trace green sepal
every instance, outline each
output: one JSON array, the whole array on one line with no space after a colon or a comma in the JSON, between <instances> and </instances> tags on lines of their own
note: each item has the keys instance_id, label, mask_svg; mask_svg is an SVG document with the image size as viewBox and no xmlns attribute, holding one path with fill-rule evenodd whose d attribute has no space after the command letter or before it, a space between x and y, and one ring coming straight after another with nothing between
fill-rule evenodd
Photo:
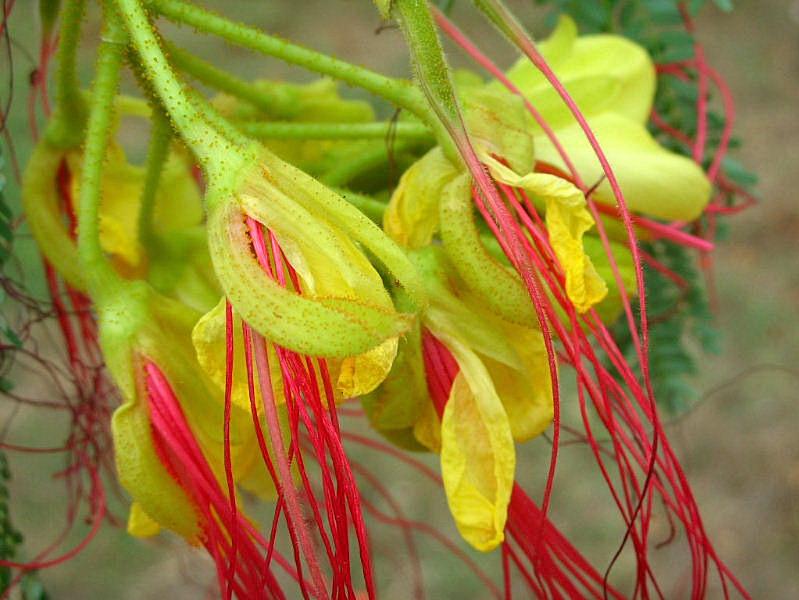
<instances>
[{"instance_id":1,"label":"green sepal","mask_svg":"<svg viewBox=\"0 0 799 600\"><path fill-rule=\"evenodd\" d=\"M471 201L471 180L465 173L453 181L445 188L440 205L441 236L444 249L458 273L468 287L486 302L490 307L507 320L529 326L536 326L537 320L530 298L519 277L510 267L498 261L484 246L476 224Z\"/></svg>"}]
</instances>

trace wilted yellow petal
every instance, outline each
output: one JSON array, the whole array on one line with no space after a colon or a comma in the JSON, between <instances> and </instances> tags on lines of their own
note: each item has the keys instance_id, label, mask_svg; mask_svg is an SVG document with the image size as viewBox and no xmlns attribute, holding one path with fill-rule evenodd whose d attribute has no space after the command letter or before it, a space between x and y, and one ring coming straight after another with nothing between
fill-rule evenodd
<instances>
[{"instance_id":1,"label":"wilted yellow petal","mask_svg":"<svg viewBox=\"0 0 799 600\"><path fill-rule=\"evenodd\" d=\"M461 372L455 379L442 419L441 430L441 458L442 476L450 509L460 533L475 549L486 552L495 549L504 539L504 530L514 477L515 463L515 450L507 416L486 370L474 355L464 361L465 353L459 353Z\"/></svg>"},{"instance_id":2,"label":"wilted yellow petal","mask_svg":"<svg viewBox=\"0 0 799 600\"><path fill-rule=\"evenodd\" d=\"M398 338L390 338L374 348L362 354L342 360L339 369L338 377L336 382L337 392L345 399L356 397L371 392L385 379L391 369L394 360L397 354L398 344Z\"/></svg>"},{"instance_id":3,"label":"wilted yellow petal","mask_svg":"<svg viewBox=\"0 0 799 600\"><path fill-rule=\"evenodd\" d=\"M523 189L534 196L544 200L546 207L546 224L551 245L565 274L567 294L578 312L585 312L604 298L607 294L608 289L606 284L598 274L583 247L583 236L594 224L593 218L586 208L585 200L581 191L571 183L559 177L543 173L530 173L521 177L497 161L487 157L483 157L495 178L511 186Z\"/></svg>"}]
</instances>

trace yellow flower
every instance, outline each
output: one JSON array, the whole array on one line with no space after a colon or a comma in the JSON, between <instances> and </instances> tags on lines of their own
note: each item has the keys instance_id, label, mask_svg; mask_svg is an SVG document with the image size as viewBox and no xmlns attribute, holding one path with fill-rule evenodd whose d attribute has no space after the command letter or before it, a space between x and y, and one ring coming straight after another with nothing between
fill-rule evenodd
<instances>
[{"instance_id":1,"label":"yellow flower","mask_svg":"<svg viewBox=\"0 0 799 600\"><path fill-rule=\"evenodd\" d=\"M552 420L552 389L543 339L537 330L508 322L485 308L480 299L471 294L440 248L431 246L411 253L414 262L422 273L427 287L429 306L420 316L420 327L442 344L453 357L459 371L453 382L440 421L426 382L420 330L413 332L402 342L399 354L387 379L376 391L363 399L363 404L373 426L390 439L409 449L424 447L440 453L442 474L450 510L461 534L476 550L489 551L503 541L507 509L514 480L515 454L514 442L527 441L543 432Z\"/></svg>"},{"instance_id":2,"label":"yellow flower","mask_svg":"<svg viewBox=\"0 0 799 600\"><path fill-rule=\"evenodd\" d=\"M710 199L711 186L699 165L689 159L663 149L647 131L646 126L652 107L656 85L655 67L644 49L626 38L608 34L578 36L576 25L569 17L563 16L552 36L538 45L539 50L579 106L607 156L631 210L667 220L689 221L698 217ZM588 186L600 181L603 171L583 132L557 93L528 59L523 58L508 71L508 77L537 109L552 127L583 180ZM537 159L567 171L567 167L549 139L539 127L533 129ZM607 180L602 182L595 193L599 201L615 206L615 200ZM492 82L491 88L502 88L500 82Z\"/></svg>"}]
</instances>

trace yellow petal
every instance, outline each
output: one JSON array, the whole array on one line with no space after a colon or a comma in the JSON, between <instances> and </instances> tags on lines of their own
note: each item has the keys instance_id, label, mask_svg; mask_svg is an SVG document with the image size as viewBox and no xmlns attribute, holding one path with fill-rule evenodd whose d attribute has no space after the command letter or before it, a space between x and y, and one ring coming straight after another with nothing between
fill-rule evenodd
<instances>
[{"instance_id":1,"label":"yellow petal","mask_svg":"<svg viewBox=\"0 0 799 600\"><path fill-rule=\"evenodd\" d=\"M127 532L134 537L145 538L153 537L159 533L161 529L160 525L148 515L143 508L138 502L133 501L130 508L127 526Z\"/></svg>"},{"instance_id":2,"label":"yellow petal","mask_svg":"<svg viewBox=\"0 0 799 600\"><path fill-rule=\"evenodd\" d=\"M402 247L413 249L428 245L438 228L439 222L439 203L444 187L457 176L458 171L444 155L440 148L434 148L406 170L393 194L384 214L383 225L385 232Z\"/></svg>"},{"instance_id":3,"label":"yellow petal","mask_svg":"<svg viewBox=\"0 0 799 600\"><path fill-rule=\"evenodd\" d=\"M413 427L414 438L423 446L433 452L437 453L441 453L441 421L432 402L428 399L424 404L418 418Z\"/></svg>"},{"instance_id":4,"label":"yellow petal","mask_svg":"<svg viewBox=\"0 0 799 600\"><path fill-rule=\"evenodd\" d=\"M539 44L540 51L585 116L590 117L608 112L620 115L642 125L647 122L653 102L656 84L656 75L653 61L643 47L622 36L607 34L577 36L576 26L569 17L563 17L550 38ZM556 101L551 86L527 58L523 56L508 72L509 77L541 113L553 127L567 126L573 119L563 101Z\"/></svg>"},{"instance_id":5,"label":"yellow petal","mask_svg":"<svg viewBox=\"0 0 799 600\"><path fill-rule=\"evenodd\" d=\"M345 358L341 363L336 384L337 392L345 399L356 397L371 392L385 379L391 369L394 360L397 354L398 344L398 338L394 337L386 340L374 348L362 354L352 357Z\"/></svg>"},{"instance_id":6,"label":"yellow petal","mask_svg":"<svg viewBox=\"0 0 799 600\"><path fill-rule=\"evenodd\" d=\"M618 115L609 113L593 118L589 122L614 171L630 210L666 220L690 221L696 219L710 200L711 186L701 167L689 158L672 153L661 147L642 124ZM604 172L582 130L576 125L557 132L558 137L584 181L590 185L601 180ZM559 153L544 135L536 137L536 159L564 168ZM594 194L599 201L615 207L616 201L607 181L603 179Z\"/></svg>"},{"instance_id":7,"label":"yellow petal","mask_svg":"<svg viewBox=\"0 0 799 600\"><path fill-rule=\"evenodd\" d=\"M524 442L540 434L551 424L553 416L553 404L552 385L546 348L541 333L536 330L506 323L501 326L514 349L522 366L518 368L487 357L482 357L507 414L514 440L518 442Z\"/></svg>"},{"instance_id":8,"label":"yellow petal","mask_svg":"<svg viewBox=\"0 0 799 600\"><path fill-rule=\"evenodd\" d=\"M461 373L456 377L443 415L441 429L441 454L442 476L450 509L460 533L475 549L485 552L492 550L504 541L504 530L513 483L515 464L515 451L507 416L485 369L474 356L468 365L460 361Z\"/></svg>"},{"instance_id":9,"label":"yellow petal","mask_svg":"<svg viewBox=\"0 0 799 600\"><path fill-rule=\"evenodd\" d=\"M361 401L371 425L380 432L404 430L413 427L419 417L423 404L429 401L422 357L420 332L418 325L410 331L408 335L399 341L396 357L391 365L389 374L379 387L369 394L362 395Z\"/></svg>"},{"instance_id":10,"label":"yellow petal","mask_svg":"<svg viewBox=\"0 0 799 600\"><path fill-rule=\"evenodd\" d=\"M226 302L223 297L212 310L201 317L192 331L192 340L199 365L219 390L219 401L223 402L226 377ZM234 316L234 359L232 401L233 405L249 413L251 408L249 395L241 320L238 316ZM268 344L270 372L276 401L284 402L281 370L272 346ZM256 380L257 403L260 407L260 394Z\"/></svg>"},{"instance_id":11,"label":"yellow petal","mask_svg":"<svg viewBox=\"0 0 799 600\"><path fill-rule=\"evenodd\" d=\"M132 495L151 519L155 521L161 526L176 532L191 541L196 540L200 533L198 516L190 500L163 466L153 444L150 422L146 410L133 400L120 407L114 414L112 424L117 472L120 482Z\"/></svg>"},{"instance_id":12,"label":"yellow petal","mask_svg":"<svg viewBox=\"0 0 799 600\"><path fill-rule=\"evenodd\" d=\"M544 200L546 207L546 224L551 245L565 274L567 294L578 312L585 312L604 298L607 294L607 286L599 275L583 247L583 235L595 224L588 210L582 192L575 186L564 179L544 173L530 173L521 177L497 161L487 157L482 157L489 167L493 176L500 181L514 187L521 188L536 197Z\"/></svg>"}]
</instances>

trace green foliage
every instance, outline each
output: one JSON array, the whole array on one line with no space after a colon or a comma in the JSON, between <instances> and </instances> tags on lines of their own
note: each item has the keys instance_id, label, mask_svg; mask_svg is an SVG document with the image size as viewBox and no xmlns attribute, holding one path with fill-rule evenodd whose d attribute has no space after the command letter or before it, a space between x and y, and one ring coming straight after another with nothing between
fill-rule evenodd
<instances>
[{"instance_id":1,"label":"green foliage","mask_svg":"<svg viewBox=\"0 0 799 600\"><path fill-rule=\"evenodd\" d=\"M0 559L9 560L14 558L23 539L22 534L14 527L10 515L8 482L12 478L6 455L0 450ZM13 214L6 200L5 191L6 181L3 171L5 164L0 146L0 276L5 280L7 263L11 255L14 235ZM35 572L29 572L22 578L20 587L23 600L48 600L48 595ZM0 344L10 344L17 348L22 347L22 341L6 320L5 312L0 310ZM3 375L8 369L14 353L0 350L0 393L9 392L13 387L13 383ZM13 576L12 569L8 567L0 567L0 595L7 591ZM6 298L4 287L0 287L0 308L4 305Z\"/></svg>"},{"instance_id":2,"label":"green foliage","mask_svg":"<svg viewBox=\"0 0 799 600\"><path fill-rule=\"evenodd\" d=\"M565 12L574 18L583 32L615 32L637 39L639 34L645 29L676 25L682 22L678 2L673 0L535 0L536 4L552 6L554 16ZM708 4L708 0L689 0L685 4L691 14L696 14ZM712 0L712 4L728 13L733 7L732 0Z\"/></svg>"},{"instance_id":3,"label":"green foliage","mask_svg":"<svg viewBox=\"0 0 799 600\"><path fill-rule=\"evenodd\" d=\"M13 231L13 214L6 200L4 192L6 182L3 170L5 166L1 147L0 150L0 277L6 278L5 267L12 253ZM0 311L0 344L10 343L19 348L23 343L7 322L4 311ZM0 392L10 389L12 385L2 374L7 371L7 363L12 353L2 352L0 356ZM6 300L6 295L4 287L0 287L0 307L3 307Z\"/></svg>"},{"instance_id":4,"label":"green foliage","mask_svg":"<svg viewBox=\"0 0 799 600\"><path fill-rule=\"evenodd\" d=\"M7 560L14 559L18 547L22 541L22 536L14 527L10 519L8 483L11 476L6 456L0 451L0 558ZM8 589L12 579L12 570L8 567L0 567L0 594Z\"/></svg>"},{"instance_id":5,"label":"green foliage","mask_svg":"<svg viewBox=\"0 0 799 600\"><path fill-rule=\"evenodd\" d=\"M652 268L645 268L645 274L650 343L649 352L650 371L656 398L663 408L674 415L689 408L697 393L688 380L697 373L697 349L707 353L717 353L719 349L719 333L714 326L713 314L710 309L701 274L690 251L680 246L662 240L644 245L644 249L660 263L682 279L678 283L668 276ZM636 364L636 357L628 329L621 321L615 328L614 335L632 364Z\"/></svg>"}]
</instances>

